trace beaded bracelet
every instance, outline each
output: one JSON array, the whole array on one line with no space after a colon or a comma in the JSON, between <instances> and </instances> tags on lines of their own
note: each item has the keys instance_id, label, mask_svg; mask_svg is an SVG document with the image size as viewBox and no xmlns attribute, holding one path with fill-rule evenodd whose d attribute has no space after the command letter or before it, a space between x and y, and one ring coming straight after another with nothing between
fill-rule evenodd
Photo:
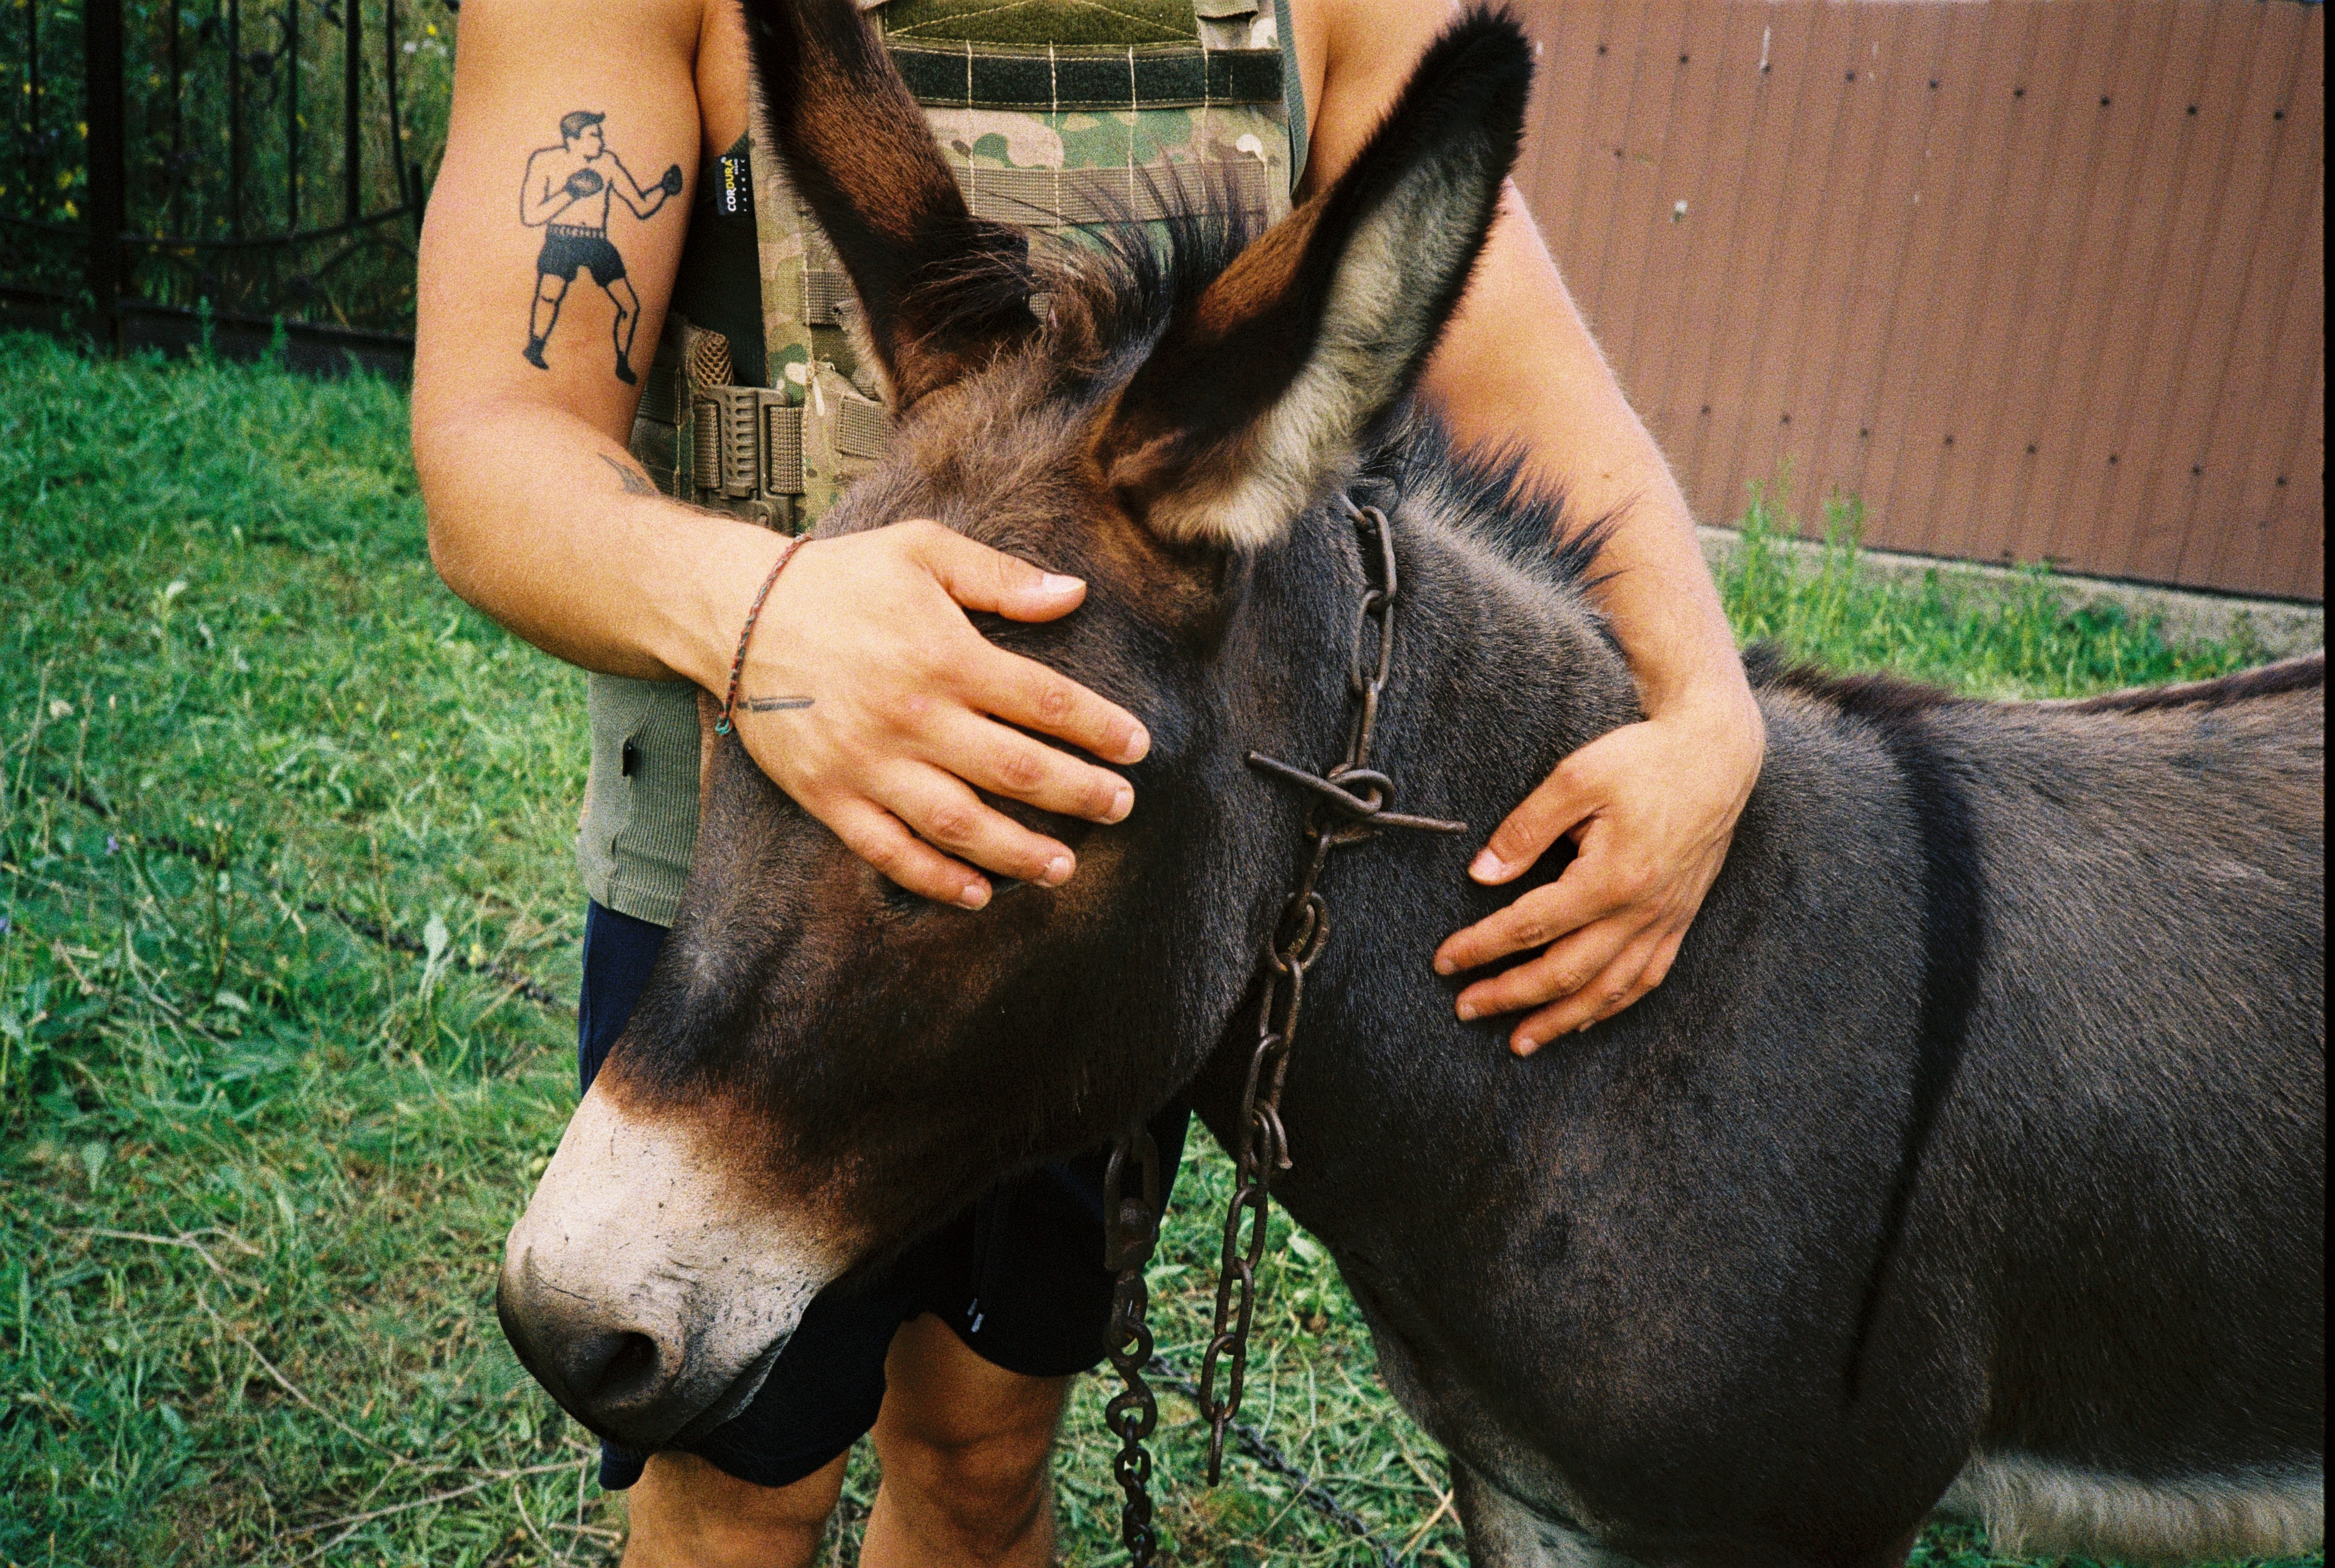
<instances>
[{"instance_id":1,"label":"beaded bracelet","mask_svg":"<svg viewBox=\"0 0 2335 1568\"><path fill-rule=\"evenodd\" d=\"M764 579L747 613L732 664L725 698L713 731L724 737L732 733L744 663L751 639L764 605L776 582L804 541L799 538L790 539Z\"/></svg>"}]
</instances>

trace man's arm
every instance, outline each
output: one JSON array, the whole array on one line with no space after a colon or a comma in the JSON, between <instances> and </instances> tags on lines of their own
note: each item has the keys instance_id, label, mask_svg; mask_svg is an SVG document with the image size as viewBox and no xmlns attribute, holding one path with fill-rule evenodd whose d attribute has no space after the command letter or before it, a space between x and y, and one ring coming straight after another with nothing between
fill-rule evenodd
<instances>
[{"instance_id":1,"label":"man's arm","mask_svg":"<svg viewBox=\"0 0 2335 1568\"><path fill-rule=\"evenodd\" d=\"M1613 529L1598 562L1607 579L1595 592L1633 667L1647 721L1612 733L1570 757L1494 832L1469 874L1495 886L1521 876L1560 836L1572 835L1580 853L1561 876L1448 941L1436 955L1439 970L1454 973L1539 947L1538 956L1462 990L1456 1003L1465 1016L1535 1009L1511 1033L1520 1051L1613 1014L1661 982L1718 871L1764 756L1764 728L1677 482L1596 350L1514 187L1509 188L1484 265L1427 378L1463 441L1487 447L1525 436L1535 470L1565 491L1569 523L1611 517Z\"/></svg>"},{"instance_id":2,"label":"man's arm","mask_svg":"<svg viewBox=\"0 0 2335 1568\"><path fill-rule=\"evenodd\" d=\"M1764 755L1764 731L1681 493L1589 334L1513 184L1462 306L1429 368L1426 382L1462 443L1489 450L1522 440L1531 470L1565 492L1568 524L1611 518L1613 531L1598 563L1609 578L1597 594L1635 674L1647 721L1613 733L1570 757L1492 835L1470 874L1488 885L1515 880L1561 835L1574 837L1580 855L1560 877L1442 944L1435 966L1448 974L1538 948L1538 955L1461 990L1456 1004L1464 1018L1532 1009L1510 1036L1519 1052L1619 1011L1662 981L1713 880ZM1295 0L1297 40L1314 114L1306 186L1320 189L1358 153L1428 44L1455 15L1443 0Z\"/></svg>"},{"instance_id":3,"label":"man's arm","mask_svg":"<svg viewBox=\"0 0 2335 1568\"><path fill-rule=\"evenodd\" d=\"M475 0L463 10L449 142L422 234L413 406L414 452L430 514L432 558L452 590L538 646L588 669L722 690L747 609L785 542L761 528L635 493L607 466L634 467L625 450L635 394L604 371L609 304L597 290L571 290L544 371L522 359L537 283L533 234L513 218L509 195L547 129L580 104L601 108L654 160L698 164L701 31L740 28L733 8L690 0ZM908 523L806 547L772 592L752 642L744 690L813 695L812 709L741 718L740 737L771 777L879 869L925 896L978 906L990 890L973 865L1026 880L1058 883L1073 866L1069 849L983 804L974 786L1065 815L1116 821L1133 803L1123 779L1007 727L1016 724L1062 739L1111 762L1136 760L1148 742L1134 718L1042 666L998 650L974 632L961 605L1043 620L1074 608L1084 588L927 524ZM670 219L625 237L625 260L651 334L663 319L685 229ZM743 38L723 44L738 63L732 140L743 129Z\"/></svg>"}]
</instances>

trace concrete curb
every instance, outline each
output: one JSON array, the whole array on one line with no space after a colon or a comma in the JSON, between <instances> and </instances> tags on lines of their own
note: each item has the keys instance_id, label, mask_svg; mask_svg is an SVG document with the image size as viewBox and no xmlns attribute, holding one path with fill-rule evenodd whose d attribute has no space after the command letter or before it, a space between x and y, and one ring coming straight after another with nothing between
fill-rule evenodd
<instances>
[{"instance_id":1,"label":"concrete curb","mask_svg":"<svg viewBox=\"0 0 2335 1568\"><path fill-rule=\"evenodd\" d=\"M2161 616L2165 635L2172 641L2210 640L2223 643L2248 634L2272 656L2286 657L2325 646L2324 605L2285 600L2247 598L2101 578L2055 574L2046 581L2071 607L2102 600L2117 603L2136 615ZM2004 566L1866 548L1859 553L1859 569L1874 577L1917 582L1934 571L1943 581L1980 593L2008 594L2030 583L2028 574ZM1705 557L1715 569L1741 547L1739 530L1701 525L1698 529ZM1812 561L1824 548L1816 541L1784 537L1771 542L1791 554Z\"/></svg>"}]
</instances>

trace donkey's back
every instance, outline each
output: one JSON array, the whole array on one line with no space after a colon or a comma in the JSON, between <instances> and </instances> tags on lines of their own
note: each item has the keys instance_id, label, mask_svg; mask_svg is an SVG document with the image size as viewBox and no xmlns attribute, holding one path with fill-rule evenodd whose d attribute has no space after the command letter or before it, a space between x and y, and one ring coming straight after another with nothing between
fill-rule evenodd
<instances>
[{"instance_id":1,"label":"donkey's back","mask_svg":"<svg viewBox=\"0 0 2335 1568\"><path fill-rule=\"evenodd\" d=\"M1894 684L1771 675L1769 702L1877 739L1914 824L1924 941L1922 1030L1890 1247L1864 1309L1869 1317L1905 1310L1907 1293L1960 1303L1981 1389L1978 1453L1947 1497L1947 1510L1985 1518L1997 1547L2110 1543L2131 1557L2189 1558L2202 1551L2308 1549L2321 1536L2324 1391L2324 653L2223 679L2070 702L1962 703ZM2135 1352L2151 1347L2150 1371L2136 1375Z\"/></svg>"}]
</instances>

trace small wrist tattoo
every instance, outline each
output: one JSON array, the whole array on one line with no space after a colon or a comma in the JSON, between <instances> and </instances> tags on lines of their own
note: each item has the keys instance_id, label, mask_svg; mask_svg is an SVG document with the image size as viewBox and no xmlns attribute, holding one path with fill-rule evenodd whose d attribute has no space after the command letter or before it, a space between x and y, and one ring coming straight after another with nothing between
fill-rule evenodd
<instances>
[{"instance_id":1,"label":"small wrist tattoo","mask_svg":"<svg viewBox=\"0 0 2335 1568\"><path fill-rule=\"evenodd\" d=\"M748 698L739 702L738 708L744 711L757 713L807 709L814 705L815 699L807 695L790 695Z\"/></svg>"}]
</instances>

